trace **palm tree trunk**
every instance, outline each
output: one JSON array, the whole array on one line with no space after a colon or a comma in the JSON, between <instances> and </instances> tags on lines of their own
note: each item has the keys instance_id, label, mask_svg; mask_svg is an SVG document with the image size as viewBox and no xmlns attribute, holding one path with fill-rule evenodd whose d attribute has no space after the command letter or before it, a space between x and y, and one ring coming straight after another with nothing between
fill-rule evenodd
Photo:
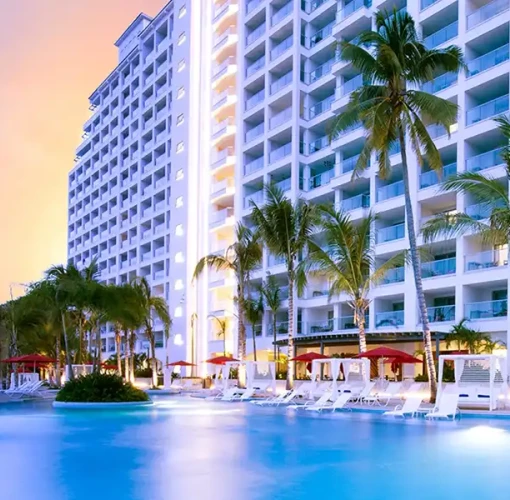
<instances>
[{"instance_id":1,"label":"palm tree trunk","mask_svg":"<svg viewBox=\"0 0 510 500\"><path fill-rule=\"evenodd\" d=\"M117 326L115 332L116 353L117 362L117 366L118 376L122 376L121 355L120 351L121 345L121 338L120 331Z\"/></svg>"},{"instance_id":2,"label":"palm tree trunk","mask_svg":"<svg viewBox=\"0 0 510 500\"><path fill-rule=\"evenodd\" d=\"M359 350L361 354L367 351L367 347L365 331L365 311L358 308L354 309L355 319L355 323L357 324L359 332Z\"/></svg>"},{"instance_id":3,"label":"palm tree trunk","mask_svg":"<svg viewBox=\"0 0 510 500\"><path fill-rule=\"evenodd\" d=\"M72 363L70 353L69 344L66 326L65 321L65 315L63 312L61 315L65 347L66 372L66 380L74 380L74 375L72 369Z\"/></svg>"},{"instance_id":4,"label":"palm tree trunk","mask_svg":"<svg viewBox=\"0 0 510 500\"><path fill-rule=\"evenodd\" d=\"M130 380L130 373L129 352L129 331L125 329L124 336L124 351L125 373L125 380L128 381Z\"/></svg>"},{"instance_id":5,"label":"palm tree trunk","mask_svg":"<svg viewBox=\"0 0 510 500\"><path fill-rule=\"evenodd\" d=\"M79 339L78 352L78 364L83 364L83 353L84 341L83 320L83 314L81 310L79 310L78 313L78 335Z\"/></svg>"},{"instance_id":6,"label":"palm tree trunk","mask_svg":"<svg viewBox=\"0 0 510 500\"><path fill-rule=\"evenodd\" d=\"M435 366L432 351L432 343L426 303L422 283L421 264L417 248L416 235L414 224L414 217L411 200L406 150L405 137L402 127L399 127L399 139L402 159L406 217L411 259L415 282L418 305L422 323L423 331L423 337L431 398L431 402L435 402L437 391L437 383Z\"/></svg>"},{"instance_id":7,"label":"palm tree trunk","mask_svg":"<svg viewBox=\"0 0 510 500\"><path fill-rule=\"evenodd\" d=\"M252 331L253 349L253 355L254 361L257 361L257 357L256 342L256 337L255 324L252 324Z\"/></svg>"},{"instance_id":8,"label":"palm tree trunk","mask_svg":"<svg viewBox=\"0 0 510 500\"><path fill-rule=\"evenodd\" d=\"M135 379L135 361L134 357L135 353L134 354L135 348L135 335L134 331L131 331L130 338L130 382L134 383Z\"/></svg>"},{"instance_id":9,"label":"palm tree trunk","mask_svg":"<svg viewBox=\"0 0 510 500\"><path fill-rule=\"evenodd\" d=\"M277 339L276 326L276 312L272 311L272 318L273 338L273 352L274 356L275 366L276 373L278 373L279 365L279 360L277 360L277 348L276 343Z\"/></svg>"},{"instance_id":10,"label":"palm tree trunk","mask_svg":"<svg viewBox=\"0 0 510 500\"><path fill-rule=\"evenodd\" d=\"M294 286L294 279L289 272L289 295L288 302L289 306L288 311L288 351L287 382L286 386L287 390L293 389L294 381L294 363L290 360L293 356L294 348L294 341L293 337L294 329L294 298L293 294Z\"/></svg>"},{"instance_id":11,"label":"palm tree trunk","mask_svg":"<svg viewBox=\"0 0 510 500\"><path fill-rule=\"evenodd\" d=\"M157 386L157 368L155 348L155 340L154 336L152 332L146 332L146 336L149 338L150 344L151 357L152 379L152 384L155 389Z\"/></svg>"},{"instance_id":12,"label":"palm tree trunk","mask_svg":"<svg viewBox=\"0 0 510 500\"><path fill-rule=\"evenodd\" d=\"M101 329L99 323L95 325L96 335L96 359L94 367L94 371L99 373L100 369L102 360L102 352L101 333Z\"/></svg>"},{"instance_id":13,"label":"palm tree trunk","mask_svg":"<svg viewBox=\"0 0 510 500\"><path fill-rule=\"evenodd\" d=\"M242 287L238 287L238 301L237 305L238 325L238 357L242 362L246 356L246 330L244 320L244 299L242 295L244 291Z\"/></svg>"},{"instance_id":14,"label":"palm tree trunk","mask_svg":"<svg viewBox=\"0 0 510 500\"><path fill-rule=\"evenodd\" d=\"M57 332L55 343L56 357L55 355L56 362L55 366L56 374L56 383L57 387L61 387L61 363L60 361L61 357L60 332Z\"/></svg>"}]
</instances>

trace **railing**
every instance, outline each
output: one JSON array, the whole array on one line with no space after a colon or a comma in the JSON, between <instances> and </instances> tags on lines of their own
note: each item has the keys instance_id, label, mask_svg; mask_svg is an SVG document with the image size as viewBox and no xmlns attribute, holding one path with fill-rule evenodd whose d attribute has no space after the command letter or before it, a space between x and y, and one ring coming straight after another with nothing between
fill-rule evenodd
<instances>
[{"instance_id":1,"label":"railing","mask_svg":"<svg viewBox=\"0 0 510 500\"><path fill-rule=\"evenodd\" d=\"M275 128L283 124L291 119L292 115L292 107L288 107L270 118L269 122L270 128L271 129Z\"/></svg>"},{"instance_id":2,"label":"railing","mask_svg":"<svg viewBox=\"0 0 510 500\"><path fill-rule=\"evenodd\" d=\"M433 261L427 262L423 262L421 266L422 272L422 277L427 278L452 274L456 274L456 257L444 259Z\"/></svg>"},{"instance_id":3,"label":"railing","mask_svg":"<svg viewBox=\"0 0 510 500\"><path fill-rule=\"evenodd\" d=\"M306 84L310 84L314 83L323 77L331 73L332 68L335 62L334 57L326 62L309 73L304 75L305 76L304 81Z\"/></svg>"},{"instance_id":4,"label":"railing","mask_svg":"<svg viewBox=\"0 0 510 500\"><path fill-rule=\"evenodd\" d=\"M235 153L233 148L229 147L222 150L215 154L215 155L212 159L212 168L216 168L220 163L224 162L227 157L229 156L233 156Z\"/></svg>"},{"instance_id":5,"label":"railing","mask_svg":"<svg viewBox=\"0 0 510 500\"><path fill-rule=\"evenodd\" d=\"M330 96L310 107L308 111L308 120L311 120L325 112L331 109L332 104L336 98L334 96Z\"/></svg>"},{"instance_id":6,"label":"railing","mask_svg":"<svg viewBox=\"0 0 510 500\"><path fill-rule=\"evenodd\" d=\"M245 209L250 208L251 208L251 203L259 204L264 202L264 192L265 191L261 190L245 197L243 201L243 205Z\"/></svg>"},{"instance_id":7,"label":"railing","mask_svg":"<svg viewBox=\"0 0 510 500\"><path fill-rule=\"evenodd\" d=\"M261 102L263 102L265 95L265 89L260 90L260 91L253 95L245 101L245 110L248 110L247 111L251 109Z\"/></svg>"},{"instance_id":8,"label":"railing","mask_svg":"<svg viewBox=\"0 0 510 500\"><path fill-rule=\"evenodd\" d=\"M308 48L312 48L329 36L331 36L335 22L332 22L327 25L321 29L317 31L312 35L309 38Z\"/></svg>"},{"instance_id":9,"label":"railing","mask_svg":"<svg viewBox=\"0 0 510 500\"><path fill-rule=\"evenodd\" d=\"M313 12L322 5L329 0L302 0L301 2L301 6L302 10L308 14L312 13Z\"/></svg>"},{"instance_id":10,"label":"railing","mask_svg":"<svg viewBox=\"0 0 510 500\"><path fill-rule=\"evenodd\" d=\"M277 58L293 46L293 35L291 35L285 39L277 45L271 49L270 54L270 56L271 60L275 60Z\"/></svg>"},{"instance_id":11,"label":"railing","mask_svg":"<svg viewBox=\"0 0 510 500\"><path fill-rule=\"evenodd\" d=\"M508 111L509 107L509 95L507 94L475 107L466 112L466 116L467 126L472 124L491 117L495 116L504 112Z\"/></svg>"},{"instance_id":12,"label":"railing","mask_svg":"<svg viewBox=\"0 0 510 500\"><path fill-rule=\"evenodd\" d=\"M390 269L385 275L379 284L383 285L401 282L405 280L405 267L395 267L397 268Z\"/></svg>"},{"instance_id":13,"label":"railing","mask_svg":"<svg viewBox=\"0 0 510 500\"><path fill-rule=\"evenodd\" d=\"M245 164L244 169L244 175L249 175L257 171L262 169L264 166L264 157L262 156L254 160L249 163Z\"/></svg>"},{"instance_id":14,"label":"railing","mask_svg":"<svg viewBox=\"0 0 510 500\"><path fill-rule=\"evenodd\" d=\"M293 75L291 70L277 80L271 83L270 90L271 95L274 94L285 87L289 85L292 81Z\"/></svg>"},{"instance_id":15,"label":"railing","mask_svg":"<svg viewBox=\"0 0 510 500\"><path fill-rule=\"evenodd\" d=\"M335 318L335 320L337 324L337 329L341 331L344 330L351 330L359 328L356 325L355 321L354 316L350 315L352 316L341 316L337 318ZM369 322L369 314L365 315L365 327L367 327Z\"/></svg>"},{"instance_id":16,"label":"railing","mask_svg":"<svg viewBox=\"0 0 510 500\"><path fill-rule=\"evenodd\" d=\"M342 200L339 205L341 210L346 212L358 209L359 208L366 208L370 207L370 194L361 194L356 196L355 196Z\"/></svg>"},{"instance_id":17,"label":"railing","mask_svg":"<svg viewBox=\"0 0 510 500\"><path fill-rule=\"evenodd\" d=\"M213 16L213 24L217 22L223 15L228 9L230 5L233 5L231 1L227 0L219 6L214 9Z\"/></svg>"},{"instance_id":18,"label":"railing","mask_svg":"<svg viewBox=\"0 0 510 500\"><path fill-rule=\"evenodd\" d=\"M475 271L483 269L488 269L497 267L508 266L508 248L503 249L496 249L485 251L470 255L465 257L465 271Z\"/></svg>"},{"instance_id":19,"label":"railing","mask_svg":"<svg viewBox=\"0 0 510 500\"><path fill-rule=\"evenodd\" d=\"M279 160L291 154L292 147L292 143L290 142L286 144L285 144L274 150L269 153L269 160L270 162L274 162Z\"/></svg>"},{"instance_id":20,"label":"railing","mask_svg":"<svg viewBox=\"0 0 510 500\"><path fill-rule=\"evenodd\" d=\"M404 195L404 181L399 181L394 183L378 188L377 193L377 200L378 202L382 201L399 196Z\"/></svg>"},{"instance_id":21,"label":"railing","mask_svg":"<svg viewBox=\"0 0 510 500\"><path fill-rule=\"evenodd\" d=\"M354 156L353 156L343 160L342 159L341 166L342 173L345 173L352 172L354 169L360 156L359 154Z\"/></svg>"},{"instance_id":22,"label":"railing","mask_svg":"<svg viewBox=\"0 0 510 500\"><path fill-rule=\"evenodd\" d=\"M357 75L357 76L351 79L346 82L340 87L341 91L341 97L345 96L349 94L363 85L363 76L361 75Z\"/></svg>"},{"instance_id":23,"label":"railing","mask_svg":"<svg viewBox=\"0 0 510 500\"><path fill-rule=\"evenodd\" d=\"M404 223L394 225L383 228L378 229L376 235L377 233L377 243L384 243L401 239L405 238L405 227Z\"/></svg>"},{"instance_id":24,"label":"railing","mask_svg":"<svg viewBox=\"0 0 510 500\"><path fill-rule=\"evenodd\" d=\"M286 178L288 179L284 179L273 184L278 188L280 189L284 192L289 191L291 188L291 178Z\"/></svg>"},{"instance_id":25,"label":"railing","mask_svg":"<svg viewBox=\"0 0 510 500\"><path fill-rule=\"evenodd\" d=\"M504 206L503 202L498 202L494 203L480 203L467 206L465 211L467 215L471 217L476 220L481 220L486 219L490 217L494 209L501 208Z\"/></svg>"},{"instance_id":26,"label":"railing","mask_svg":"<svg viewBox=\"0 0 510 500\"><path fill-rule=\"evenodd\" d=\"M227 178L212 184L211 187L211 195L216 195L221 194L221 192L225 191L229 188L234 187L234 179L232 178Z\"/></svg>"},{"instance_id":27,"label":"railing","mask_svg":"<svg viewBox=\"0 0 510 500\"><path fill-rule=\"evenodd\" d=\"M424 84L422 88L424 92L432 93L436 93L441 91L457 83L458 75L455 73L448 72L443 74Z\"/></svg>"},{"instance_id":28,"label":"railing","mask_svg":"<svg viewBox=\"0 0 510 500\"><path fill-rule=\"evenodd\" d=\"M390 311L386 312L376 313L375 318L375 328L388 327L396 327L404 325L404 311Z\"/></svg>"},{"instance_id":29,"label":"railing","mask_svg":"<svg viewBox=\"0 0 510 500\"><path fill-rule=\"evenodd\" d=\"M212 129L212 139L214 139L218 137L224 133L227 129L228 126L234 126L235 124L235 120L231 117L230 117L214 125Z\"/></svg>"},{"instance_id":30,"label":"railing","mask_svg":"<svg viewBox=\"0 0 510 500\"><path fill-rule=\"evenodd\" d=\"M230 35L237 35L237 27L235 26L231 26L228 28L215 39L214 43L213 50L217 50L227 43L228 40Z\"/></svg>"},{"instance_id":31,"label":"railing","mask_svg":"<svg viewBox=\"0 0 510 500\"><path fill-rule=\"evenodd\" d=\"M246 15L247 15L253 11L256 7L262 4L264 0L252 0L246 3Z\"/></svg>"},{"instance_id":32,"label":"railing","mask_svg":"<svg viewBox=\"0 0 510 500\"><path fill-rule=\"evenodd\" d=\"M467 74L469 78L479 73L491 68L508 60L510 56L509 51L509 43L498 48L472 60L467 63Z\"/></svg>"},{"instance_id":33,"label":"railing","mask_svg":"<svg viewBox=\"0 0 510 500\"><path fill-rule=\"evenodd\" d=\"M311 142L308 146L308 154L312 154L321 150L328 146L330 142L329 140L329 136L324 136L322 137L317 139Z\"/></svg>"},{"instance_id":34,"label":"railing","mask_svg":"<svg viewBox=\"0 0 510 500\"><path fill-rule=\"evenodd\" d=\"M502 300L498 300L478 302L465 304L465 316L468 320L472 320L488 318L505 317L507 316L507 298Z\"/></svg>"},{"instance_id":35,"label":"railing","mask_svg":"<svg viewBox=\"0 0 510 500\"><path fill-rule=\"evenodd\" d=\"M246 47L247 47L263 36L266 30L266 24L264 23L259 26L256 29L246 36Z\"/></svg>"},{"instance_id":36,"label":"railing","mask_svg":"<svg viewBox=\"0 0 510 500\"><path fill-rule=\"evenodd\" d=\"M251 65L246 68L246 75L247 79L249 77L265 66L265 56L262 56L251 64Z\"/></svg>"},{"instance_id":37,"label":"railing","mask_svg":"<svg viewBox=\"0 0 510 500\"><path fill-rule=\"evenodd\" d=\"M343 9L337 11L338 20L340 21L346 18L351 15L358 10L364 7L369 8L372 4L372 0L354 0L346 4L345 4Z\"/></svg>"},{"instance_id":38,"label":"railing","mask_svg":"<svg viewBox=\"0 0 510 500\"><path fill-rule=\"evenodd\" d=\"M234 96L236 95L236 91L235 87L229 87L223 91L219 94L215 95L213 99L212 108L214 110L218 108L219 106L225 102L229 96Z\"/></svg>"},{"instance_id":39,"label":"railing","mask_svg":"<svg viewBox=\"0 0 510 500\"><path fill-rule=\"evenodd\" d=\"M434 48L458 36L458 20L449 25L424 38L423 42L425 46L429 49Z\"/></svg>"},{"instance_id":40,"label":"railing","mask_svg":"<svg viewBox=\"0 0 510 500\"><path fill-rule=\"evenodd\" d=\"M253 128L245 132L245 143L247 143L259 137L264 134L264 123L262 122Z\"/></svg>"},{"instance_id":41,"label":"railing","mask_svg":"<svg viewBox=\"0 0 510 500\"><path fill-rule=\"evenodd\" d=\"M439 177L437 171L431 170L420 174L420 189L422 189L435 185L439 184ZM457 170L457 163L453 163L443 167L442 180L444 180L456 174Z\"/></svg>"},{"instance_id":42,"label":"railing","mask_svg":"<svg viewBox=\"0 0 510 500\"><path fill-rule=\"evenodd\" d=\"M467 30L469 30L480 24L501 13L509 9L510 5L509 0L495 0L481 7L477 10L471 14L467 16Z\"/></svg>"},{"instance_id":43,"label":"railing","mask_svg":"<svg viewBox=\"0 0 510 500\"><path fill-rule=\"evenodd\" d=\"M293 0L290 0L290 1L277 11L271 18L271 26L273 26L277 24L291 14L293 10Z\"/></svg>"},{"instance_id":44,"label":"railing","mask_svg":"<svg viewBox=\"0 0 510 500\"><path fill-rule=\"evenodd\" d=\"M214 226L220 224L225 221L229 217L233 216L234 212L233 208L226 208L212 213L210 219L210 226Z\"/></svg>"},{"instance_id":45,"label":"railing","mask_svg":"<svg viewBox=\"0 0 510 500\"><path fill-rule=\"evenodd\" d=\"M428 320L430 323L452 321L455 321L455 305L449 305L445 306L427 307L427 312Z\"/></svg>"},{"instance_id":46,"label":"railing","mask_svg":"<svg viewBox=\"0 0 510 500\"><path fill-rule=\"evenodd\" d=\"M500 165L504 163L502 156L504 149L503 147L501 148L495 149L479 155L466 159L466 168L468 171L475 172L483 170L494 167Z\"/></svg>"},{"instance_id":47,"label":"railing","mask_svg":"<svg viewBox=\"0 0 510 500\"><path fill-rule=\"evenodd\" d=\"M308 322L308 330L310 334L334 332L334 319L333 318L326 320L322 321Z\"/></svg>"},{"instance_id":48,"label":"railing","mask_svg":"<svg viewBox=\"0 0 510 500\"><path fill-rule=\"evenodd\" d=\"M222 63L218 66L216 66L213 70L213 75L212 80L215 81L228 71L228 67L231 65L235 65L236 63L236 58L233 56L231 56L228 58Z\"/></svg>"},{"instance_id":49,"label":"railing","mask_svg":"<svg viewBox=\"0 0 510 500\"><path fill-rule=\"evenodd\" d=\"M434 4L440 0L421 0L421 10L423 10L428 7Z\"/></svg>"},{"instance_id":50,"label":"railing","mask_svg":"<svg viewBox=\"0 0 510 500\"><path fill-rule=\"evenodd\" d=\"M268 257L268 266L271 267L285 264L285 258L281 256L275 256L271 254L269 254Z\"/></svg>"},{"instance_id":51,"label":"railing","mask_svg":"<svg viewBox=\"0 0 510 500\"><path fill-rule=\"evenodd\" d=\"M314 176L309 179L309 191L319 187L329 184L331 180L335 174L334 168Z\"/></svg>"}]
</instances>

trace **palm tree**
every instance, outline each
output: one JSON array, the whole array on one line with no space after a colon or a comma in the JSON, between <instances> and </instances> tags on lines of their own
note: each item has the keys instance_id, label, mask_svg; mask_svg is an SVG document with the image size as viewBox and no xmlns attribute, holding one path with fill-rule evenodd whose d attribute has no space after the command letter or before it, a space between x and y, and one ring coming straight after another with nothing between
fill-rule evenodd
<instances>
[{"instance_id":1,"label":"palm tree","mask_svg":"<svg viewBox=\"0 0 510 500\"><path fill-rule=\"evenodd\" d=\"M227 355L226 348L226 336L228 325L227 320L223 319L220 318L213 314L209 316L214 319L217 323L218 329L217 335L221 337L223 340L223 353L225 357Z\"/></svg>"},{"instance_id":2,"label":"palm tree","mask_svg":"<svg viewBox=\"0 0 510 500\"><path fill-rule=\"evenodd\" d=\"M225 255L210 254L200 259L195 268L193 279L197 279L206 267L218 271L228 270L232 271L235 276L236 282L236 294L237 298L236 302L238 325L238 356L240 360L244 360L246 356L246 333L244 313L244 298L249 295L248 291L250 278L251 273L259 266L262 256L262 248L250 229L239 222L236 227L235 242L227 248Z\"/></svg>"},{"instance_id":3,"label":"palm tree","mask_svg":"<svg viewBox=\"0 0 510 500\"><path fill-rule=\"evenodd\" d=\"M406 221L420 316L422 321L424 344L432 398L434 401L437 389L430 330L422 284L420 259L417 247L414 218L409 180L406 138L410 140L414 152L420 165L425 157L429 166L440 174L442 166L441 157L427 129L427 125L435 124L445 128L447 132L456 121L458 108L456 104L428 93L415 89L434 78L438 71L457 72L464 66L461 50L457 46L428 50L418 36L413 18L408 13L397 13L395 9L392 16L382 12L376 13L376 30L362 33L357 44L342 42L340 46L341 58L352 63L360 72L365 84L352 93L346 111L337 118L330 134L332 138L361 122L366 131L364 146L352 176L357 176L368 167L371 153L376 151L380 177L387 178L390 173L390 149L400 145L404 189Z\"/></svg>"},{"instance_id":4,"label":"palm tree","mask_svg":"<svg viewBox=\"0 0 510 500\"><path fill-rule=\"evenodd\" d=\"M260 293L257 298L248 298L244 300L245 314L246 319L250 323L252 331L253 351L254 361L257 361L256 336L256 327L261 321L264 310L263 299Z\"/></svg>"},{"instance_id":5,"label":"palm tree","mask_svg":"<svg viewBox=\"0 0 510 500\"><path fill-rule=\"evenodd\" d=\"M156 350L156 341L154 329L154 318L158 317L163 324L163 329L166 340L168 339L170 330L172 323L167 302L164 298L152 295L151 288L146 278L142 277L135 280L133 286L137 294L137 299L139 303L141 311L143 311L143 325L145 336L149 340L151 353L152 381L153 386L157 388L157 362L155 348ZM133 331L130 333L133 335Z\"/></svg>"},{"instance_id":6,"label":"palm tree","mask_svg":"<svg viewBox=\"0 0 510 500\"><path fill-rule=\"evenodd\" d=\"M468 354L473 354L492 353L497 348L503 345L501 342L492 340L490 335L471 328L466 325L467 319L463 318L458 324L452 326L450 332L446 338L446 345L448 349L452 343L456 343L459 352L464 347L468 350Z\"/></svg>"},{"instance_id":7,"label":"palm tree","mask_svg":"<svg viewBox=\"0 0 510 500\"><path fill-rule=\"evenodd\" d=\"M289 389L293 387L294 377L293 364L290 360L294 349L294 290L296 279L296 266L299 258L305 250L311 238L317 219L318 214L317 207L299 199L294 203L284 196L284 192L274 184L265 186L266 202L261 208L252 201L252 216L258 232L268 249L274 256L283 258L287 269L289 287L288 330L288 358L287 385ZM302 280L301 285L306 283Z\"/></svg>"},{"instance_id":8,"label":"palm tree","mask_svg":"<svg viewBox=\"0 0 510 500\"><path fill-rule=\"evenodd\" d=\"M276 343L277 339L276 322L276 315L281 306L282 302L280 285L277 282L274 276L270 275L264 282L261 288L261 292L266 306L270 309L272 317L273 345L273 352L275 363L277 360L277 348Z\"/></svg>"},{"instance_id":9,"label":"palm tree","mask_svg":"<svg viewBox=\"0 0 510 500\"><path fill-rule=\"evenodd\" d=\"M365 319L370 303L369 294L371 287L378 285L393 269L399 268L405 265L406 257L406 252L397 253L381 265L376 261L375 248L375 237L373 228L376 217L370 214L355 224L348 215L338 212L332 207L320 207L323 214L322 225L327 249L322 248L314 242L309 243L309 253L300 266L299 273L300 279L310 273L327 278L330 284L329 293L329 300L344 293L349 297L349 305L353 311L353 318L359 332L359 352L365 352L367 348L365 333L366 323Z\"/></svg>"}]
</instances>

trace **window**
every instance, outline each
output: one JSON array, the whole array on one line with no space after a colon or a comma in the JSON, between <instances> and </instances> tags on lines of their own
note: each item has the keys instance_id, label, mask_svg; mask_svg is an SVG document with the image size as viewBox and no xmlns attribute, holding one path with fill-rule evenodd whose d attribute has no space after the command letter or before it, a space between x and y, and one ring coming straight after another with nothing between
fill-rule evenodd
<instances>
[{"instance_id":1,"label":"window","mask_svg":"<svg viewBox=\"0 0 510 500\"><path fill-rule=\"evenodd\" d=\"M176 153L181 153L184 149L184 142L182 141L178 143L176 147Z\"/></svg>"},{"instance_id":2,"label":"window","mask_svg":"<svg viewBox=\"0 0 510 500\"><path fill-rule=\"evenodd\" d=\"M186 6L184 5L179 9L178 18L183 18L186 13Z\"/></svg>"},{"instance_id":3,"label":"window","mask_svg":"<svg viewBox=\"0 0 510 500\"><path fill-rule=\"evenodd\" d=\"M182 45L186 40L186 36L185 32L182 32L179 36L177 44L180 45Z\"/></svg>"},{"instance_id":4,"label":"window","mask_svg":"<svg viewBox=\"0 0 510 500\"><path fill-rule=\"evenodd\" d=\"M176 180L182 180L184 178L184 174L183 169L179 169L176 173Z\"/></svg>"},{"instance_id":5,"label":"window","mask_svg":"<svg viewBox=\"0 0 510 500\"><path fill-rule=\"evenodd\" d=\"M177 67L177 71L180 72L184 70L186 66L185 62L184 60L180 60Z\"/></svg>"},{"instance_id":6,"label":"window","mask_svg":"<svg viewBox=\"0 0 510 500\"><path fill-rule=\"evenodd\" d=\"M175 281L174 288L176 290L182 290L184 288L183 281L179 279Z\"/></svg>"},{"instance_id":7,"label":"window","mask_svg":"<svg viewBox=\"0 0 510 500\"><path fill-rule=\"evenodd\" d=\"M178 127L180 125L184 122L184 114L180 114L180 116L179 114L176 121Z\"/></svg>"},{"instance_id":8,"label":"window","mask_svg":"<svg viewBox=\"0 0 510 500\"><path fill-rule=\"evenodd\" d=\"M184 233L183 229L183 225L181 224L180 224L176 226L175 231L176 236L182 236Z\"/></svg>"},{"instance_id":9,"label":"window","mask_svg":"<svg viewBox=\"0 0 510 500\"><path fill-rule=\"evenodd\" d=\"M174 315L175 318L182 317L183 311L181 306L179 306L175 308Z\"/></svg>"},{"instance_id":10,"label":"window","mask_svg":"<svg viewBox=\"0 0 510 500\"><path fill-rule=\"evenodd\" d=\"M184 87L180 87L177 92L177 99L181 99L185 95L185 91Z\"/></svg>"},{"instance_id":11,"label":"window","mask_svg":"<svg viewBox=\"0 0 510 500\"><path fill-rule=\"evenodd\" d=\"M183 197L181 196L179 196L176 200L175 204L176 208L182 207L183 205Z\"/></svg>"},{"instance_id":12,"label":"window","mask_svg":"<svg viewBox=\"0 0 510 500\"><path fill-rule=\"evenodd\" d=\"M184 343L183 339L182 334L175 334L174 337L174 345L180 345L178 346L184 345Z\"/></svg>"},{"instance_id":13,"label":"window","mask_svg":"<svg viewBox=\"0 0 510 500\"><path fill-rule=\"evenodd\" d=\"M175 254L175 259L174 257L175 263L183 263L184 261L184 256L182 252L179 252Z\"/></svg>"}]
</instances>

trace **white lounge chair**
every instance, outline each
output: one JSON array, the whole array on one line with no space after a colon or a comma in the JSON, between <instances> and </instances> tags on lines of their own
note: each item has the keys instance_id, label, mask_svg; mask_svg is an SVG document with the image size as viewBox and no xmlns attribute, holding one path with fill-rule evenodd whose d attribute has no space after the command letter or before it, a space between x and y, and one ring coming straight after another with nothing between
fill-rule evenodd
<instances>
[{"instance_id":1,"label":"white lounge chair","mask_svg":"<svg viewBox=\"0 0 510 500\"><path fill-rule=\"evenodd\" d=\"M238 394L244 390L234 387L232 388L228 388L220 394L221 395L215 399L219 399L222 401L230 401Z\"/></svg>"},{"instance_id":2,"label":"white lounge chair","mask_svg":"<svg viewBox=\"0 0 510 500\"><path fill-rule=\"evenodd\" d=\"M333 392L329 391L323 394L317 401L311 401L301 405L292 405L288 406L288 408L299 409L304 409L313 407L316 408L320 407L327 403L334 395Z\"/></svg>"},{"instance_id":3,"label":"white lounge chair","mask_svg":"<svg viewBox=\"0 0 510 500\"><path fill-rule=\"evenodd\" d=\"M356 403L362 403L364 402L366 398L370 397L370 395L375 387L376 383L375 381L371 381L366 384L355 398L354 401Z\"/></svg>"},{"instance_id":4,"label":"white lounge chair","mask_svg":"<svg viewBox=\"0 0 510 500\"><path fill-rule=\"evenodd\" d=\"M255 388L248 388L244 390L239 390L235 393L234 394L230 400L233 401L245 401L249 400L253 398L255 394L257 389Z\"/></svg>"},{"instance_id":5,"label":"white lounge chair","mask_svg":"<svg viewBox=\"0 0 510 500\"><path fill-rule=\"evenodd\" d=\"M378 404L381 406L387 406L392 399L402 399L400 395L402 384L401 382L390 382L384 390L380 390L373 396L368 396L364 400L370 404ZM385 400L385 402L382 401Z\"/></svg>"},{"instance_id":6,"label":"white lounge chair","mask_svg":"<svg viewBox=\"0 0 510 500\"><path fill-rule=\"evenodd\" d=\"M425 418L430 419L436 419L442 418L454 420L457 414L460 413L458 408L459 394L457 393L443 393L440 398L439 402L436 405L430 412L425 415Z\"/></svg>"},{"instance_id":7,"label":"white lounge chair","mask_svg":"<svg viewBox=\"0 0 510 500\"><path fill-rule=\"evenodd\" d=\"M382 414L385 416L393 416L405 418L408 415L414 418L422 402L422 396L412 395L405 400L405 403L402 405L397 405L394 410L387 411Z\"/></svg>"},{"instance_id":8,"label":"white lounge chair","mask_svg":"<svg viewBox=\"0 0 510 500\"><path fill-rule=\"evenodd\" d=\"M325 402L322 406L316 405L309 406L305 408L306 410L317 411L319 412L323 410L330 410L335 411L339 409L349 409L344 406L349 402L352 397L351 393L347 392L342 392L336 399L336 400L331 403Z\"/></svg>"},{"instance_id":9,"label":"white lounge chair","mask_svg":"<svg viewBox=\"0 0 510 500\"><path fill-rule=\"evenodd\" d=\"M252 400L251 403L260 406L266 406L277 405L283 402L287 397L293 393L297 393L297 389L293 391L286 391L276 396L260 400Z\"/></svg>"}]
</instances>

